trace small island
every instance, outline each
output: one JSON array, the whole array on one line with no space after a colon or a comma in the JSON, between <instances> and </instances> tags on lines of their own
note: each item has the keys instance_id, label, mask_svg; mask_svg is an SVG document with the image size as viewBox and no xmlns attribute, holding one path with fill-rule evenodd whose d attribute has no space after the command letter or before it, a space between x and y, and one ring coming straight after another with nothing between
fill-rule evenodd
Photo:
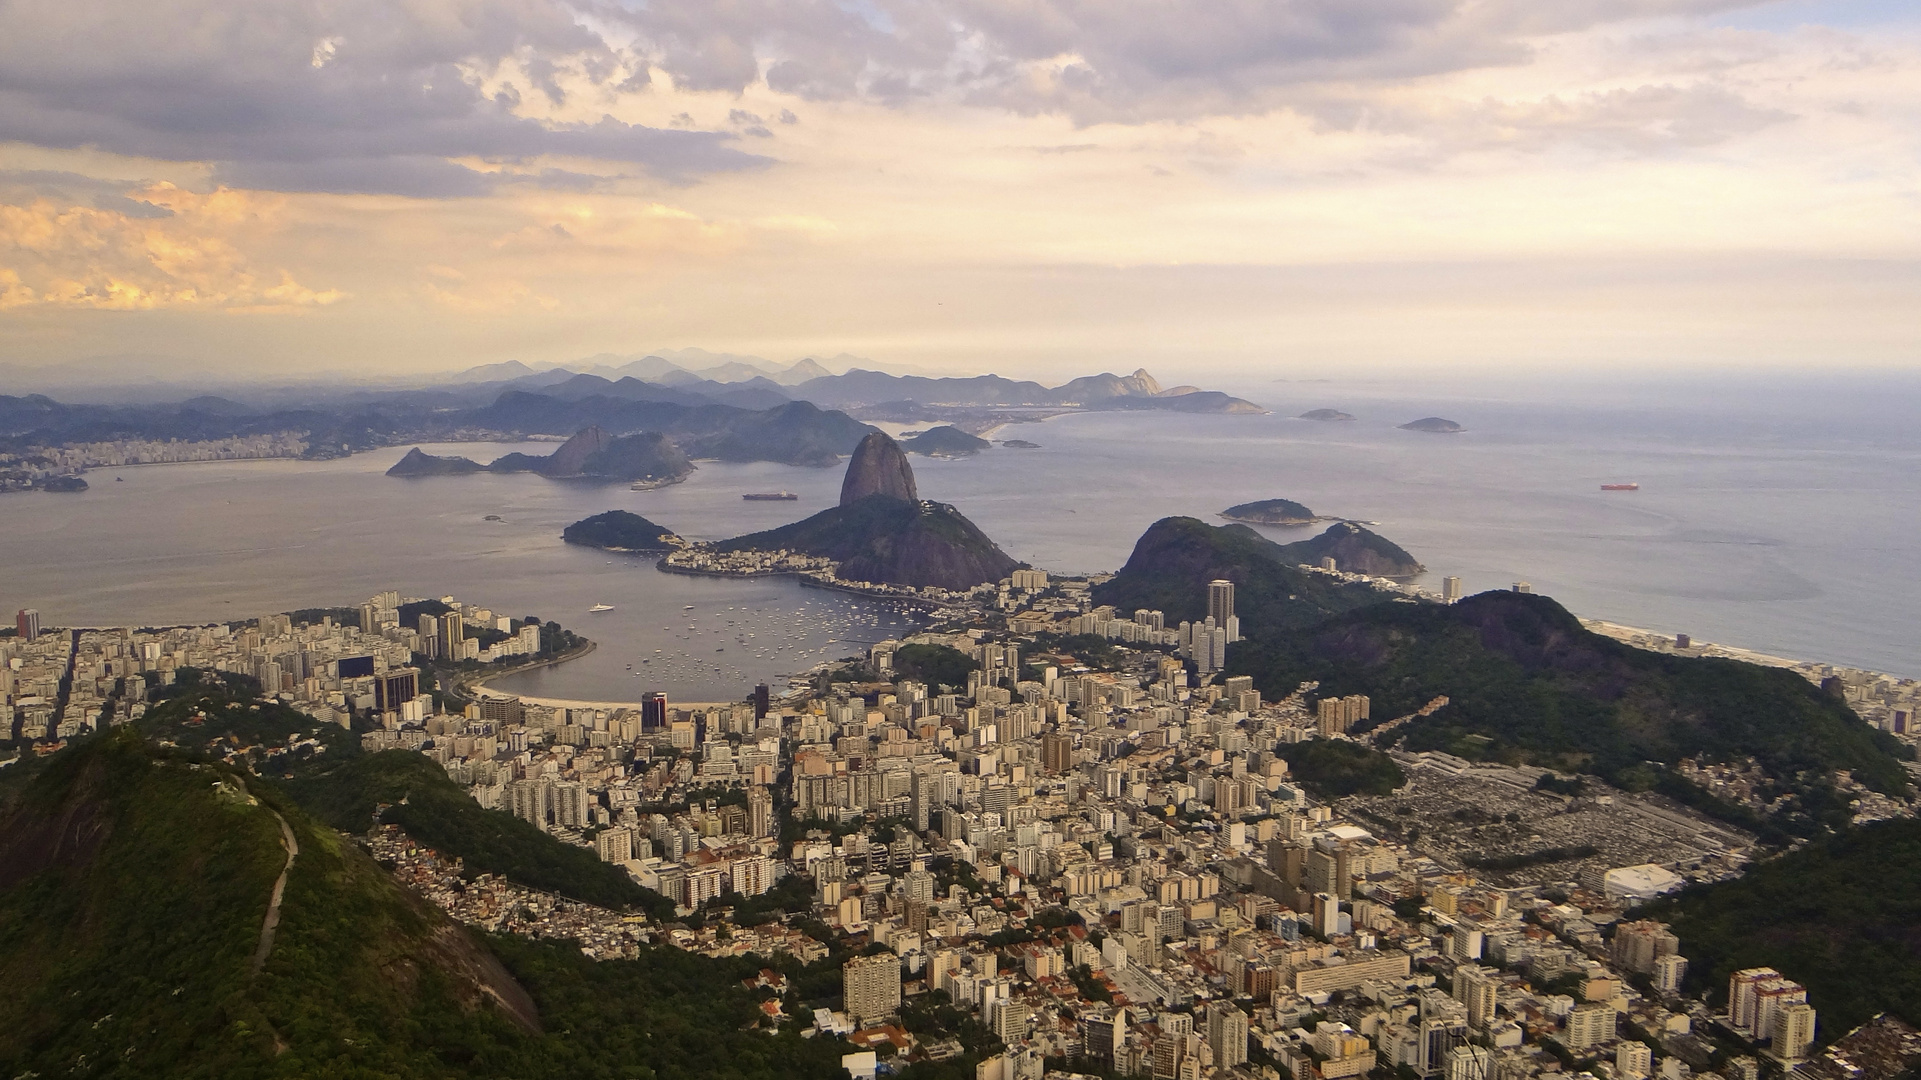
<instances>
[{"instance_id":1,"label":"small island","mask_svg":"<svg viewBox=\"0 0 1921 1080\"><path fill-rule=\"evenodd\" d=\"M613 510L572 523L563 531L562 538L567 543L613 551L634 552L662 551L682 547L682 539L669 530L640 516L624 510Z\"/></svg>"},{"instance_id":2,"label":"small island","mask_svg":"<svg viewBox=\"0 0 1921 1080\"><path fill-rule=\"evenodd\" d=\"M1222 511L1220 516L1233 521L1272 526L1304 526L1322 520L1304 505L1290 500L1278 498L1240 504Z\"/></svg>"},{"instance_id":3,"label":"small island","mask_svg":"<svg viewBox=\"0 0 1921 1080\"><path fill-rule=\"evenodd\" d=\"M1334 409L1322 408L1311 410L1302 414L1297 418L1301 419L1322 422L1352 422L1357 420L1356 416Z\"/></svg>"},{"instance_id":4,"label":"small island","mask_svg":"<svg viewBox=\"0 0 1921 1080\"><path fill-rule=\"evenodd\" d=\"M417 445L387 471L386 476L403 477L415 477L461 475L483 471L483 466L467 458L459 456L438 456L426 454Z\"/></svg>"},{"instance_id":5,"label":"small island","mask_svg":"<svg viewBox=\"0 0 1921 1080\"><path fill-rule=\"evenodd\" d=\"M906 452L938 457L952 457L971 456L992 445L989 441L969 434L951 425L944 425L921 432L903 440L900 445Z\"/></svg>"},{"instance_id":6,"label":"small island","mask_svg":"<svg viewBox=\"0 0 1921 1080\"><path fill-rule=\"evenodd\" d=\"M86 491L89 487L88 481L77 475L55 476L47 479L40 485L43 491L58 493L74 493Z\"/></svg>"},{"instance_id":7,"label":"small island","mask_svg":"<svg viewBox=\"0 0 1921 1080\"><path fill-rule=\"evenodd\" d=\"M1000 445L1006 448L1025 449L1039 449L1040 445L1030 441L1018 439L1004 440Z\"/></svg>"},{"instance_id":8,"label":"small island","mask_svg":"<svg viewBox=\"0 0 1921 1080\"><path fill-rule=\"evenodd\" d=\"M1464 427L1456 422L1442 418L1430 416L1398 426L1403 430L1431 433L1458 433L1466 431Z\"/></svg>"}]
</instances>

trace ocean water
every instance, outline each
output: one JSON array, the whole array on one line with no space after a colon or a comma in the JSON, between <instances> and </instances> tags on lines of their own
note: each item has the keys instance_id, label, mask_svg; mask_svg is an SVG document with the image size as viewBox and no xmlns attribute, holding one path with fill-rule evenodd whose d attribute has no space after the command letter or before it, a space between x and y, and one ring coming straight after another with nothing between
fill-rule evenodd
<instances>
[{"instance_id":1,"label":"ocean water","mask_svg":"<svg viewBox=\"0 0 1921 1080\"><path fill-rule=\"evenodd\" d=\"M913 459L923 497L955 503L1016 558L1064 573L1115 569L1150 522L1175 513L1210 519L1234 502L1290 497L1323 514L1367 521L1428 565L1427 584L1458 574L1471 592L1527 581L1580 614L1773 653L1921 676L1921 437L1914 380L1861 378L1768 383L1731 378L1700 382L1407 384L1376 381L1248 382L1224 387L1271 409L1271 415L1083 414L1001 428L994 439L1027 438L1040 450L994 449L960 460ZM93 472L89 493L0 495L0 610L36 606L51 625L167 624L355 602L380 589L468 598L505 612L557 619L602 643L591 657L500 684L524 693L593 700L631 700L651 688L681 700L717 700L905 629L912 619L900 610L779 580L729 581L659 574L648 561L570 547L558 541L563 525L603 509L627 508L691 537L722 538L798 519L837 499L840 470L706 463L685 483L651 492L554 482L530 475L395 479L382 476L405 446L338 461L194 464ZM1460 421L1466 433L1434 436L1395 426L1430 414ZM1321 406L1356 414L1354 423L1316 423L1291 417ZM743 491L793 490L798 502L743 503ZM487 461L506 445L426 446ZM1638 492L1601 493L1601 483L1638 481ZM1313 530L1269 530L1279 540L1303 538Z\"/></svg>"},{"instance_id":2,"label":"ocean water","mask_svg":"<svg viewBox=\"0 0 1921 1080\"><path fill-rule=\"evenodd\" d=\"M1282 496L1304 503L1319 514L1369 521L1429 567L1424 585L1458 574L1469 593L1527 582L1579 614L1777 654L1921 676L1921 387L1902 379L1746 383L1732 379L1623 387L1605 383L1412 387L1360 380L1242 385L1233 391L1271 409L1271 415L1211 416L1084 414L1002 428L993 437L1035 441L1040 450L995 449L972 459L915 464L924 496L955 502L1014 556L1048 568L1083 571L1118 567L1149 522L1176 513L1209 520L1234 503ZM1446 436L1401 430L1398 425L1432 414L1457 421L1468 430ZM1295 418L1318 407L1356 415L1354 422L1314 422ZM1313 535L1310 528L1262 530L1281 542ZM1602 483L1639 482L1635 492L1601 492Z\"/></svg>"},{"instance_id":3,"label":"ocean water","mask_svg":"<svg viewBox=\"0 0 1921 1080\"><path fill-rule=\"evenodd\" d=\"M400 447L330 462L259 461L153 466L91 472L89 491L76 495L18 493L0 497L0 608L36 607L48 625L162 625L237 619L311 606L352 606L384 588L422 596L455 595L505 614L557 620L596 641L598 648L582 659L504 679L500 687L527 694L597 701L636 701L644 690L662 690L673 700L736 700L762 682L850 653L915 625L899 608L777 579L729 580L660 574L649 559L564 545L559 533L570 522L615 507L651 514L665 502L676 520L702 520L714 537L770 527L838 498L838 472L767 465L704 465L688 483L670 492L635 493L621 486L561 483L526 474L400 479L382 475L406 450ZM484 462L511 449L548 453L549 445L425 445L428 452L463 454ZM774 487L809 492L798 503L743 503L739 494Z\"/></svg>"}]
</instances>

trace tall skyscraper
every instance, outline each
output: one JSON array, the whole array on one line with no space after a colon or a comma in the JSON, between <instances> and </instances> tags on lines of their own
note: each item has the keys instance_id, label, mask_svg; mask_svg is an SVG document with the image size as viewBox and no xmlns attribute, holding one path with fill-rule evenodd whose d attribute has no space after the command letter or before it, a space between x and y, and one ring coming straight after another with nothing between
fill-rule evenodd
<instances>
[{"instance_id":1,"label":"tall skyscraper","mask_svg":"<svg viewBox=\"0 0 1921 1080\"><path fill-rule=\"evenodd\" d=\"M775 834L775 809L773 797L766 787L757 786L749 790L747 805L748 828L750 835L757 837L767 837Z\"/></svg>"},{"instance_id":2,"label":"tall skyscraper","mask_svg":"<svg viewBox=\"0 0 1921 1080\"><path fill-rule=\"evenodd\" d=\"M1443 579L1442 596L1444 603L1452 604L1462 599L1463 591L1461 579L1457 576L1448 576Z\"/></svg>"},{"instance_id":3,"label":"tall skyscraper","mask_svg":"<svg viewBox=\"0 0 1921 1080\"><path fill-rule=\"evenodd\" d=\"M459 613L449 611L441 617L440 647L442 658L457 662L463 658L465 637L463 618Z\"/></svg>"},{"instance_id":4,"label":"tall skyscraper","mask_svg":"<svg viewBox=\"0 0 1921 1080\"><path fill-rule=\"evenodd\" d=\"M1227 643L1239 641L1239 621L1235 611L1234 582L1226 579L1217 579L1210 582L1208 588L1208 616L1213 619L1214 627L1227 631Z\"/></svg>"},{"instance_id":5,"label":"tall skyscraper","mask_svg":"<svg viewBox=\"0 0 1921 1080\"><path fill-rule=\"evenodd\" d=\"M759 720L766 717L770 709L770 687L765 683L760 683L754 689L752 699L755 719Z\"/></svg>"},{"instance_id":6,"label":"tall skyscraper","mask_svg":"<svg viewBox=\"0 0 1921 1080\"><path fill-rule=\"evenodd\" d=\"M40 633L40 613L34 609L20 609L17 614L16 621L17 636L22 640L31 641L36 640Z\"/></svg>"},{"instance_id":7,"label":"tall skyscraper","mask_svg":"<svg viewBox=\"0 0 1921 1080\"><path fill-rule=\"evenodd\" d=\"M665 730L668 725L668 700L665 694L657 692L647 692L642 695L642 731L649 733Z\"/></svg>"}]
</instances>

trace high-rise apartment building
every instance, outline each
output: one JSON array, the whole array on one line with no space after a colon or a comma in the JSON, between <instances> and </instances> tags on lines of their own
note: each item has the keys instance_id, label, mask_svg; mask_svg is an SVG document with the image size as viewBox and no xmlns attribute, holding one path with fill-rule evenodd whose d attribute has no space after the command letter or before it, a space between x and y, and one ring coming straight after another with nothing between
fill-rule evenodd
<instances>
[{"instance_id":1,"label":"high-rise apartment building","mask_svg":"<svg viewBox=\"0 0 1921 1080\"><path fill-rule=\"evenodd\" d=\"M458 662L465 657L465 629L463 617L456 611L450 611L440 616L440 632L439 637L440 657Z\"/></svg>"},{"instance_id":2,"label":"high-rise apartment building","mask_svg":"<svg viewBox=\"0 0 1921 1080\"><path fill-rule=\"evenodd\" d=\"M381 712L398 711L403 703L411 701L418 695L418 671L412 667L393 670L376 678L374 685L376 710Z\"/></svg>"},{"instance_id":3,"label":"high-rise apartment building","mask_svg":"<svg viewBox=\"0 0 1921 1080\"><path fill-rule=\"evenodd\" d=\"M611 828L600 831L594 838L597 853L602 862L624 863L632 859L632 845L633 835L630 829L623 828Z\"/></svg>"},{"instance_id":4,"label":"high-rise apartment building","mask_svg":"<svg viewBox=\"0 0 1921 1080\"><path fill-rule=\"evenodd\" d=\"M1781 974L1770 966L1736 971L1730 978L1728 996L1730 1021L1734 1027L1751 1033L1754 1029L1754 1017L1756 1006L1756 987L1769 980L1781 978Z\"/></svg>"},{"instance_id":5,"label":"high-rise apartment building","mask_svg":"<svg viewBox=\"0 0 1921 1080\"><path fill-rule=\"evenodd\" d=\"M1444 1080L1493 1080L1493 1057L1486 1048L1469 1043L1449 1049L1444 1060Z\"/></svg>"},{"instance_id":6,"label":"high-rise apartment building","mask_svg":"<svg viewBox=\"0 0 1921 1080\"><path fill-rule=\"evenodd\" d=\"M901 972L899 958L890 952L851 959L843 967L843 992L846 1010L851 1020L862 1026L894 1015L901 1003Z\"/></svg>"},{"instance_id":7,"label":"high-rise apartment building","mask_svg":"<svg viewBox=\"0 0 1921 1080\"><path fill-rule=\"evenodd\" d=\"M1615 1059L1615 1075L1621 1080L1641 1080L1652 1073L1652 1049L1646 1044L1637 1040L1629 1039L1622 1042L1617 1049Z\"/></svg>"},{"instance_id":8,"label":"high-rise apartment building","mask_svg":"<svg viewBox=\"0 0 1921 1080\"><path fill-rule=\"evenodd\" d=\"M32 641L38 638L41 631L40 614L36 609L21 609L17 612L16 621L16 631L19 639L25 641Z\"/></svg>"},{"instance_id":9,"label":"high-rise apartment building","mask_svg":"<svg viewBox=\"0 0 1921 1080\"><path fill-rule=\"evenodd\" d=\"M999 1039L1010 1046L1026 1037L1032 1010L1023 1002L1003 998L993 1001L989 1011L989 1025Z\"/></svg>"},{"instance_id":10,"label":"high-rise apartment building","mask_svg":"<svg viewBox=\"0 0 1921 1080\"><path fill-rule=\"evenodd\" d=\"M1122 1008L1110 1013L1105 1012L1085 1014L1081 1017L1082 1041L1082 1053L1085 1057L1115 1061L1118 1053L1126 1042L1126 1010Z\"/></svg>"},{"instance_id":11,"label":"high-rise apartment building","mask_svg":"<svg viewBox=\"0 0 1921 1080\"><path fill-rule=\"evenodd\" d=\"M1771 1047L1773 1054L1784 1061L1804 1060L1815 1036L1816 1011L1803 1001L1781 1007L1775 1014Z\"/></svg>"},{"instance_id":12,"label":"high-rise apartment building","mask_svg":"<svg viewBox=\"0 0 1921 1080\"><path fill-rule=\"evenodd\" d=\"M1041 740L1042 762L1044 770L1050 775L1063 775L1073 769L1073 739L1065 734L1051 732L1042 735Z\"/></svg>"},{"instance_id":13,"label":"high-rise apartment building","mask_svg":"<svg viewBox=\"0 0 1921 1080\"><path fill-rule=\"evenodd\" d=\"M1247 1015L1230 1002L1217 1002L1209 1007L1207 1041L1213 1052L1215 1068L1223 1070L1236 1067L1247 1062L1249 1027Z\"/></svg>"},{"instance_id":14,"label":"high-rise apartment building","mask_svg":"<svg viewBox=\"0 0 1921 1080\"><path fill-rule=\"evenodd\" d=\"M1567 1017L1564 1043L1570 1050L1578 1051L1614 1038L1616 1026L1616 1014L1612 1005L1600 1002L1589 1002L1574 1006Z\"/></svg>"},{"instance_id":15,"label":"high-rise apartment building","mask_svg":"<svg viewBox=\"0 0 1921 1080\"><path fill-rule=\"evenodd\" d=\"M756 837L766 837L774 835L776 830L775 807L773 797L766 787L757 786L749 790L747 805L747 826L749 835Z\"/></svg>"},{"instance_id":16,"label":"high-rise apartment building","mask_svg":"<svg viewBox=\"0 0 1921 1080\"><path fill-rule=\"evenodd\" d=\"M1496 1005L1496 985L1486 969L1470 964L1461 964L1453 974L1453 996L1466 1007L1469 1027L1475 1030L1485 1030L1493 1018Z\"/></svg>"},{"instance_id":17,"label":"high-rise apartment building","mask_svg":"<svg viewBox=\"0 0 1921 1080\"><path fill-rule=\"evenodd\" d=\"M1650 921L1638 921L1622 925L1617 930L1611 946L1612 957L1616 965L1628 971L1642 973L1654 973L1656 960L1679 951L1678 938L1670 932L1664 924Z\"/></svg>"},{"instance_id":18,"label":"high-rise apartment building","mask_svg":"<svg viewBox=\"0 0 1921 1080\"><path fill-rule=\"evenodd\" d=\"M651 733L666 730L668 725L668 700L665 694L657 692L647 692L642 695L642 732Z\"/></svg>"},{"instance_id":19,"label":"high-rise apartment building","mask_svg":"<svg viewBox=\"0 0 1921 1080\"><path fill-rule=\"evenodd\" d=\"M1688 966L1686 958L1675 953L1658 958L1654 963L1652 973L1653 982L1657 990L1665 994L1678 995Z\"/></svg>"},{"instance_id":20,"label":"high-rise apartment building","mask_svg":"<svg viewBox=\"0 0 1921 1080\"><path fill-rule=\"evenodd\" d=\"M1461 579L1457 576L1448 576L1443 579L1442 592L1443 603L1452 604L1462 599L1463 591Z\"/></svg>"},{"instance_id":21,"label":"high-rise apartment building","mask_svg":"<svg viewBox=\"0 0 1921 1080\"><path fill-rule=\"evenodd\" d=\"M1214 627L1226 631L1228 643L1240 640L1239 621L1235 611L1235 586L1231 580L1217 579L1210 582L1208 588L1208 617L1212 619Z\"/></svg>"}]
</instances>

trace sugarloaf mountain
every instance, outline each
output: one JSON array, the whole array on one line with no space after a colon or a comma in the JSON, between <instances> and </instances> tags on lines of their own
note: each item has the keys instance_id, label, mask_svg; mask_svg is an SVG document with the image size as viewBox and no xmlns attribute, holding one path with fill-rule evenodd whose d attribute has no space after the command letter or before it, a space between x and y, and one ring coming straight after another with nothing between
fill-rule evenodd
<instances>
[{"instance_id":1,"label":"sugarloaf mountain","mask_svg":"<svg viewBox=\"0 0 1921 1080\"><path fill-rule=\"evenodd\" d=\"M832 559L839 565L839 576L848 580L960 590L1004 578L1019 565L952 505L919 500L912 469L898 442L879 431L865 436L849 462L839 505L792 524L716 544L721 551L789 550Z\"/></svg>"}]
</instances>

